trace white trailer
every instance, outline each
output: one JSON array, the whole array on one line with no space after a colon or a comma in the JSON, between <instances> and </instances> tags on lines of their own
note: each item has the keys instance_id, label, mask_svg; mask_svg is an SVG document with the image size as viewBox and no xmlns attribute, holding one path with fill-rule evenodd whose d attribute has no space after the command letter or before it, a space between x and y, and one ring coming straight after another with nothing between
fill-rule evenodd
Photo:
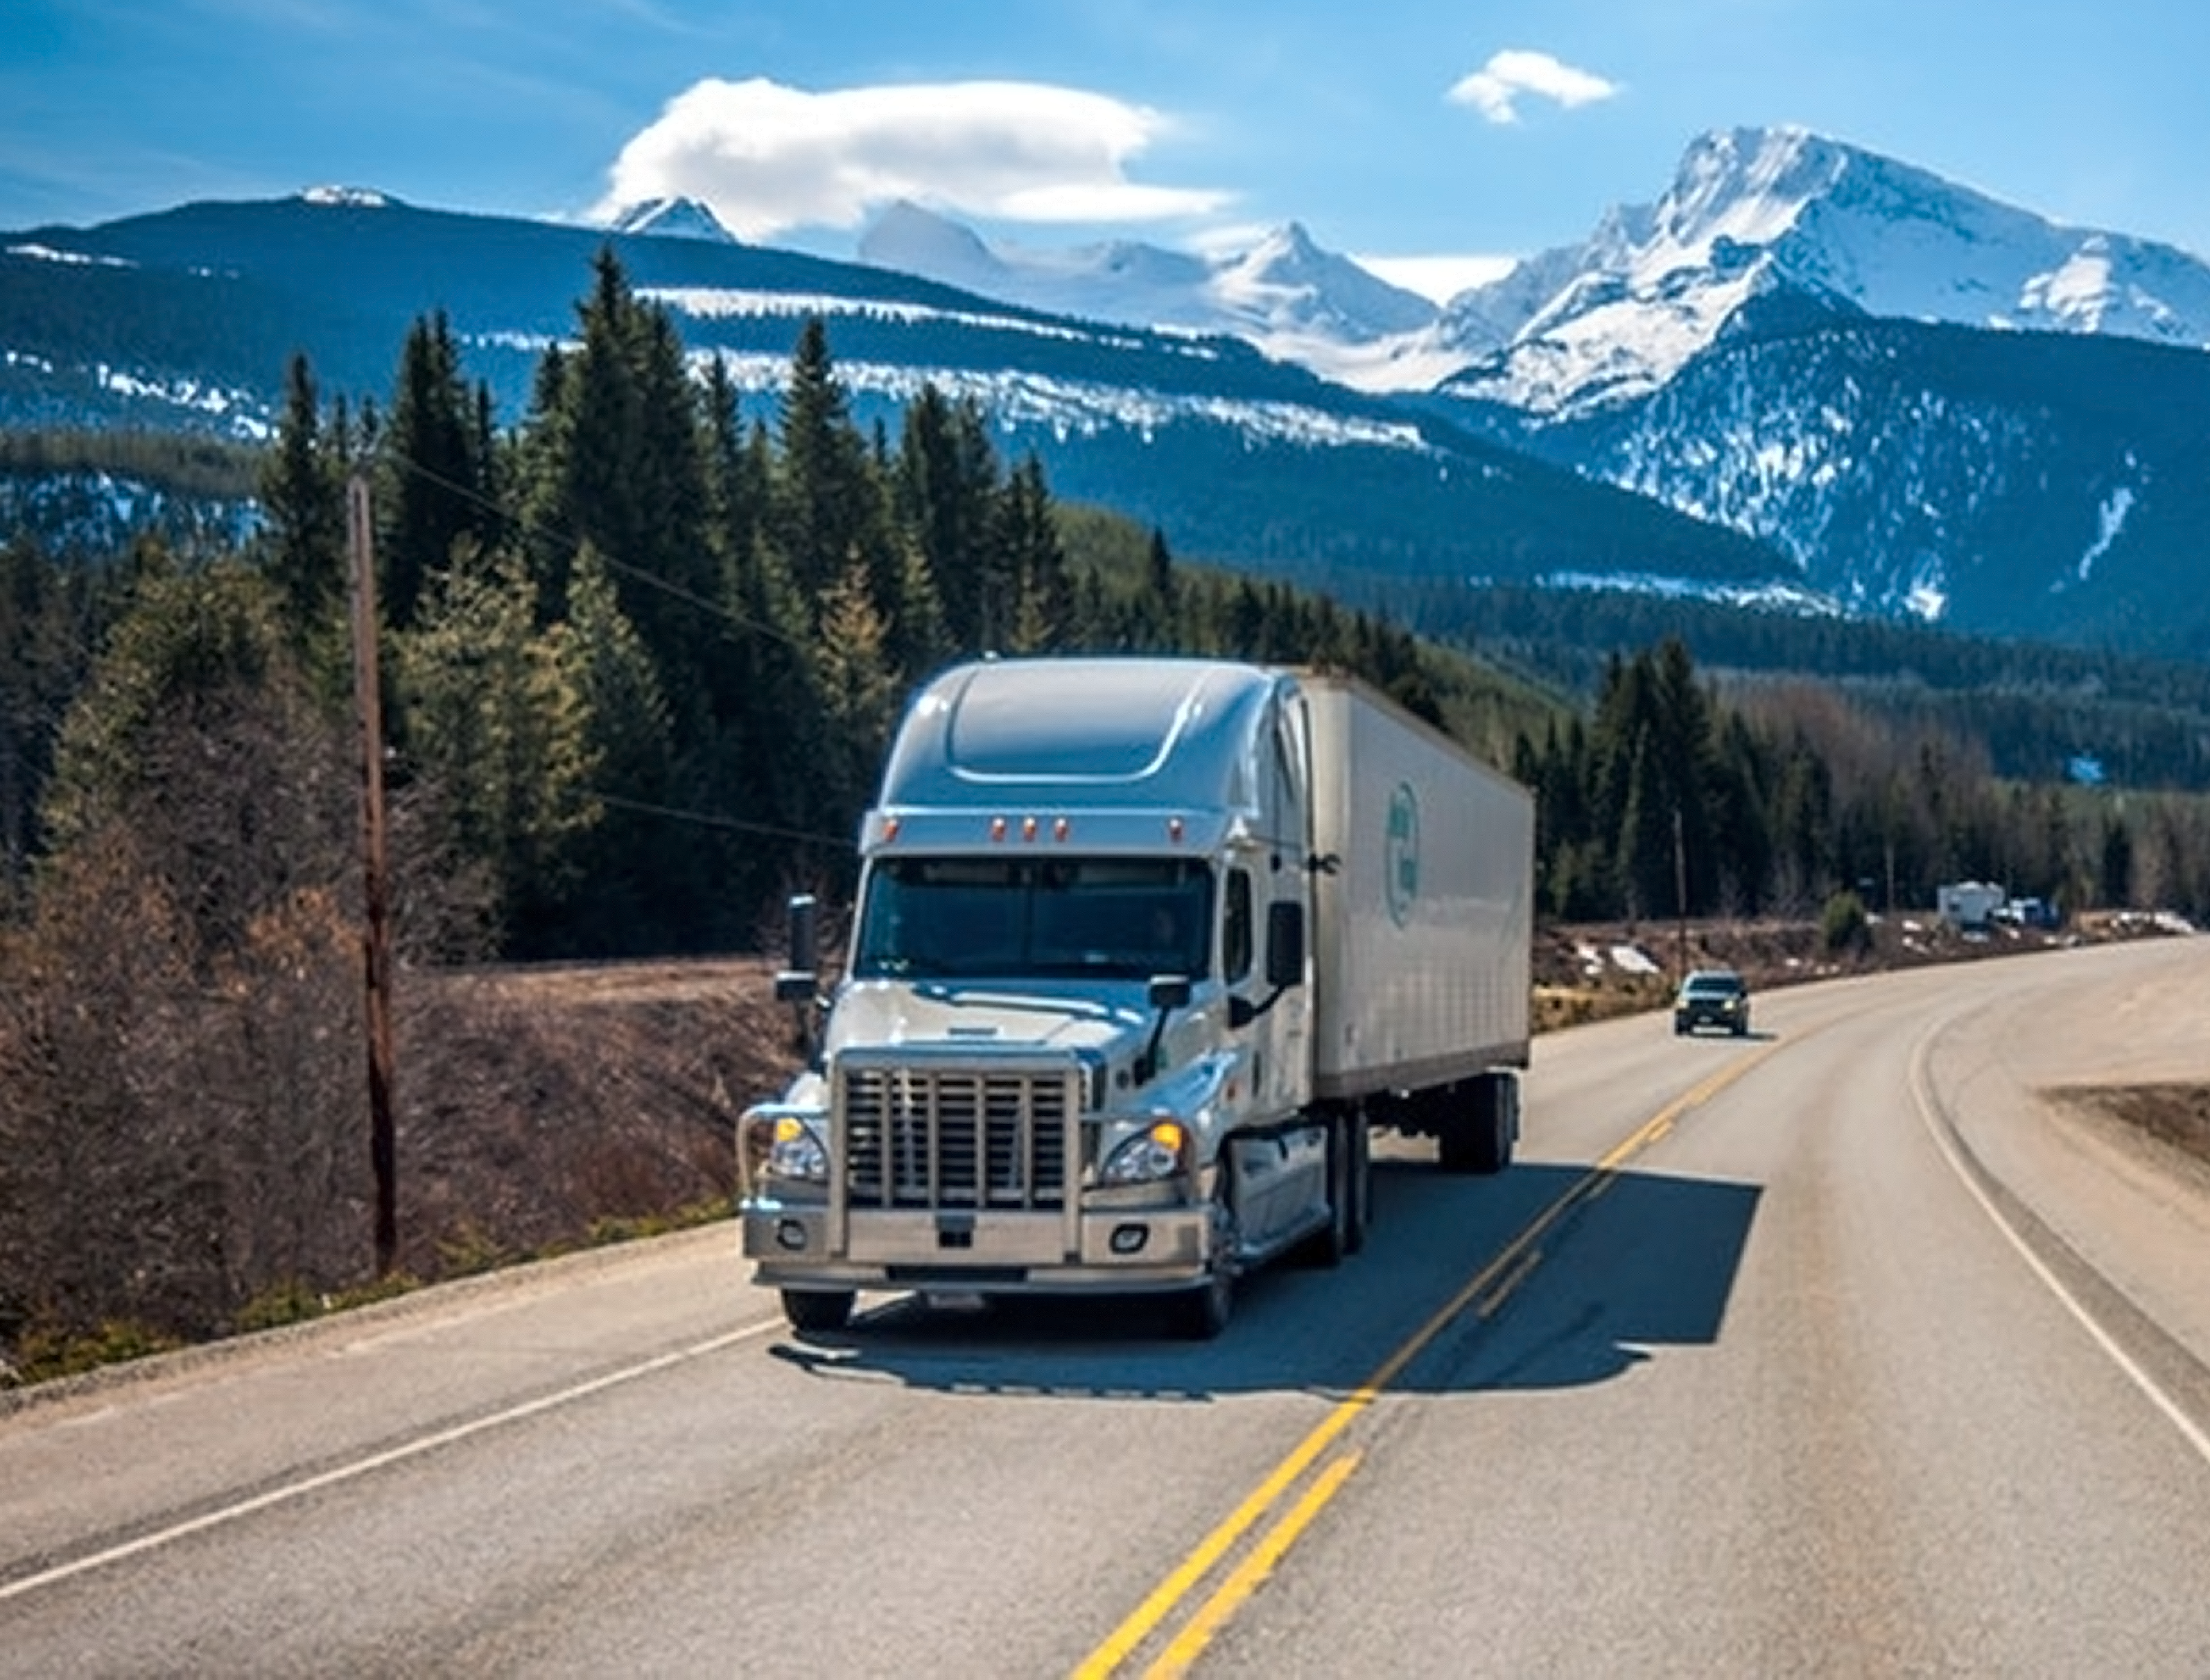
<instances>
[{"instance_id":1,"label":"white trailer","mask_svg":"<svg viewBox=\"0 0 2210 1680\"><path fill-rule=\"evenodd\" d=\"M782 1099L749 1110L740 1127L744 1250L801 1329L839 1328L863 1288L982 1295L1045 1292L1168 1292L1192 1334L1212 1335L1226 1322L1238 1274L1295 1250L1331 1264L1362 1246L1369 1207L1368 1128L1436 1137L1446 1167L1493 1172L1508 1165L1518 1126L1515 1070L1528 1060L1532 801L1442 735L1350 679L1217 660L1090 659L975 662L944 673L915 695L887 760L879 799L861 823L862 870L850 964L830 997L815 976L810 902L793 906L793 964L777 986L803 1012L818 1052Z\"/></svg>"},{"instance_id":2,"label":"white trailer","mask_svg":"<svg viewBox=\"0 0 2210 1680\"><path fill-rule=\"evenodd\" d=\"M1345 677L1304 680L1313 727L1313 825L1316 852L1340 861L1314 876L1315 1035L1313 1086L1317 1099L1362 1103L1370 1118L1438 1139L1446 1165L1491 1172L1507 1163L1517 1131L1516 1081L1498 1070L1527 1064L1531 987L1533 804L1529 793L1444 736Z\"/></svg>"}]
</instances>

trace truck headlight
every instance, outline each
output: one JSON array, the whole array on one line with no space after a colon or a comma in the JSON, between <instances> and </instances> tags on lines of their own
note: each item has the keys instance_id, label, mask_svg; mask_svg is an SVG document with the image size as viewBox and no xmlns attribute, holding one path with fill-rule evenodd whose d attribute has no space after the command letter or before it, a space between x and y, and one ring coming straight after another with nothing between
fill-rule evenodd
<instances>
[{"instance_id":1,"label":"truck headlight","mask_svg":"<svg viewBox=\"0 0 2210 1680\"><path fill-rule=\"evenodd\" d=\"M1180 1122L1161 1118L1115 1147L1104 1165L1100 1176L1100 1184L1109 1187L1151 1183L1173 1177L1184 1165L1188 1135Z\"/></svg>"},{"instance_id":2,"label":"truck headlight","mask_svg":"<svg viewBox=\"0 0 2210 1680\"><path fill-rule=\"evenodd\" d=\"M826 1183L829 1174L828 1151L814 1125L799 1116L786 1113L756 1117L746 1126L746 1163L755 1177Z\"/></svg>"}]
</instances>

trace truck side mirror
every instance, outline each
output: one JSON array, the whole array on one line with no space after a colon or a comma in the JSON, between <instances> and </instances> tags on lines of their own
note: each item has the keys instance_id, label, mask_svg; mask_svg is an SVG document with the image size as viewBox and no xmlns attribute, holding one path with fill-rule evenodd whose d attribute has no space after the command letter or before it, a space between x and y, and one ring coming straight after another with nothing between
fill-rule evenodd
<instances>
[{"instance_id":1,"label":"truck side mirror","mask_svg":"<svg viewBox=\"0 0 2210 1680\"><path fill-rule=\"evenodd\" d=\"M818 902L812 894L793 895L788 906L788 966L779 972L775 979L775 995L778 1002L811 1004L818 995Z\"/></svg>"},{"instance_id":2,"label":"truck side mirror","mask_svg":"<svg viewBox=\"0 0 2210 1680\"><path fill-rule=\"evenodd\" d=\"M1265 983L1276 991L1301 984L1305 973L1305 929L1303 906L1293 900L1275 900L1268 906Z\"/></svg>"}]
</instances>

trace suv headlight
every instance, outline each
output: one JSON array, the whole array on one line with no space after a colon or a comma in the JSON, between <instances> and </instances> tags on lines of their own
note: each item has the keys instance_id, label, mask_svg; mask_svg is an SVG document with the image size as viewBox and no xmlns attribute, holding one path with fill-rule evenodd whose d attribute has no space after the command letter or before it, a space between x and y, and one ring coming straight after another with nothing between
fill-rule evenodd
<instances>
[{"instance_id":1,"label":"suv headlight","mask_svg":"<svg viewBox=\"0 0 2210 1680\"><path fill-rule=\"evenodd\" d=\"M1106 1188L1152 1183L1174 1177L1184 1165L1188 1145L1187 1129L1177 1121L1161 1117L1115 1147L1101 1170L1099 1183Z\"/></svg>"}]
</instances>

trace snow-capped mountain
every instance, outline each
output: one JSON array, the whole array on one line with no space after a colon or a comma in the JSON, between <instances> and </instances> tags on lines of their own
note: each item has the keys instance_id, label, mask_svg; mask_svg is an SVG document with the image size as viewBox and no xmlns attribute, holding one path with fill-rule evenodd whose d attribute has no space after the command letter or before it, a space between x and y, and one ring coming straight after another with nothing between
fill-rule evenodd
<instances>
[{"instance_id":1,"label":"snow-capped mountain","mask_svg":"<svg viewBox=\"0 0 2210 1680\"><path fill-rule=\"evenodd\" d=\"M855 418L891 431L923 388L978 406L1009 462L1034 455L1059 496L1114 509L1165 533L1178 553L1329 587L1360 605L1427 581L1600 570L1622 551L1677 576L1754 583L1784 568L1772 549L1478 437L1443 420L1333 384L1229 336L1164 332L1034 310L903 273L765 247L339 199L197 203L90 227L0 233L0 428L198 430L265 440L285 400L287 364L304 351L324 396L368 404L389 394L409 328L434 309L503 419L525 413L548 350L571 343L601 255L611 249L635 295L665 309L700 377L715 363L751 415L771 415L806 322L822 322ZM9 503L0 500L0 543L9 539Z\"/></svg>"},{"instance_id":2,"label":"snow-capped mountain","mask_svg":"<svg viewBox=\"0 0 2210 1680\"><path fill-rule=\"evenodd\" d=\"M422 210L351 188L259 203L192 205L100 226L0 234L0 425L148 425L265 437L291 354L305 346L324 391L379 398L411 322L438 309L504 413L522 412L545 349L569 337L595 253L611 243L636 291L666 307L696 361L717 360L747 403L779 391L802 320L821 318L858 413L888 425L925 384L988 412L1009 455L1036 453L1058 491L1156 526L1178 551L1376 599L1489 579L1626 579L1706 595L1793 590L1864 613L2195 654L2210 651L2200 569L2210 538L2210 271L2179 250L2116 233L2068 229L1843 143L1791 129L1718 132L1696 142L1660 200L1610 210L1581 244L1540 254L1440 310L1319 249L1294 224L1230 258L1121 243L1056 253L993 248L964 227L906 205L870 229L861 264L658 231L689 220L675 206L639 210L625 232Z\"/></svg>"},{"instance_id":3,"label":"snow-capped mountain","mask_svg":"<svg viewBox=\"0 0 2210 1680\"><path fill-rule=\"evenodd\" d=\"M1543 253L1499 282L1454 298L1432 336L1487 355L1437 388L1434 399L1466 423L1582 473L1771 543L1790 556L1806 586L1862 612L2020 633L2139 639L2162 591L2200 589L2179 571L2204 538L2202 427L2177 417L2210 412L2210 267L2171 247L2104 231L2065 227L1889 159L1794 129L1712 133L1691 145L1669 191L1655 204L1612 209L1581 245Z\"/></svg>"},{"instance_id":4,"label":"snow-capped mountain","mask_svg":"<svg viewBox=\"0 0 2210 1680\"><path fill-rule=\"evenodd\" d=\"M1543 253L1498 281L1453 298L1433 335L1473 362L1448 384L1454 394L1507 406L1543 422L1648 397L1728 333L1780 314L1798 323L1813 311L2008 329L2116 335L2197 349L2210 347L2210 266L2173 247L2110 232L2064 226L1891 159L1793 127L1711 132L1690 144L1668 191L1655 204L1614 208L1582 244Z\"/></svg>"},{"instance_id":5,"label":"snow-capped mountain","mask_svg":"<svg viewBox=\"0 0 2210 1680\"><path fill-rule=\"evenodd\" d=\"M689 197L655 197L624 207L605 221L608 232L624 234L691 238L724 244L736 244L734 238L707 204Z\"/></svg>"},{"instance_id":6,"label":"snow-capped mountain","mask_svg":"<svg viewBox=\"0 0 2210 1680\"><path fill-rule=\"evenodd\" d=\"M1127 240L1052 250L987 244L969 228L909 202L890 207L863 232L856 251L861 262L1051 313L1149 328L1234 334L1273 356L1331 378L1372 359L1374 348L1402 343L1435 322L1439 311L1431 300L1386 283L1349 258L1321 250L1295 222L1276 227L1247 250L1209 257ZM1399 386L1426 382L1400 377Z\"/></svg>"},{"instance_id":7,"label":"snow-capped mountain","mask_svg":"<svg viewBox=\"0 0 2210 1680\"><path fill-rule=\"evenodd\" d=\"M1553 460L1697 516L1767 539L1791 557L1806 587L1861 615L1945 623L2006 635L2205 649L2194 599L2210 519L2210 356L2134 340L2074 334L1999 333L1861 316L1816 331L1731 339L1697 358L1652 398L1533 434Z\"/></svg>"}]
</instances>

